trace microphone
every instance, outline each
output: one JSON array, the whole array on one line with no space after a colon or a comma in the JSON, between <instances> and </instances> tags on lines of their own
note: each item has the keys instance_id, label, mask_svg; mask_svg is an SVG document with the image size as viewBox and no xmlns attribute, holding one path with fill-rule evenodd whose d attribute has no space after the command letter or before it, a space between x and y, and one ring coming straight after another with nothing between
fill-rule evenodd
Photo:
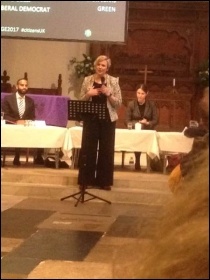
<instances>
[{"instance_id":1,"label":"microphone","mask_svg":"<svg viewBox=\"0 0 210 280\"><path fill-rule=\"evenodd\" d=\"M105 82L105 77L103 75L101 78L101 84L103 85Z\"/></svg>"},{"instance_id":2,"label":"microphone","mask_svg":"<svg viewBox=\"0 0 210 280\"><path fill-rule=\"evenodd\" d=\"M103 86L105 81L105 77L103 75L101 78L101 86ZM103 94L101 91L99 95L100 97L104 95Z\"/></svg>"}]
</instances>

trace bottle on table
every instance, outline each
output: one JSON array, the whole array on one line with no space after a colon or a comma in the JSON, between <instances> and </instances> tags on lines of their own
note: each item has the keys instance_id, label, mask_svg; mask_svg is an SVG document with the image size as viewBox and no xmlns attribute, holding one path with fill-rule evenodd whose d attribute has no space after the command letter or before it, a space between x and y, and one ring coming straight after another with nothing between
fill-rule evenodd
<instances>
[{"instance_id":1,"label":"bottle on table","mask_svg":"<svg viewBox=\"0 0 210 280\"><path fill-rule=\"evenodd\" d=\"M129 165L133 165L134 164L134 160L133 157L130 157L129 161Z\"/></svg>"}]
</instances>

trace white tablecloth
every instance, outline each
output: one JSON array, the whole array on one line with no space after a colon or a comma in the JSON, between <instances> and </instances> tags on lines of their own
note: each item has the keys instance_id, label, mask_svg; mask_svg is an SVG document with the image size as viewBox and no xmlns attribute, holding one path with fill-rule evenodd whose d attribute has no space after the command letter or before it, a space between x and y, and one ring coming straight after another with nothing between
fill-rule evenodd
<instances>
[{"instance_id":1,"label":"white tablecloth","mask_svg":"<svg viewBox=\"0 0 210 280\"><path fill-rule=\"evenodd\" d=\"M68 129L63 127L49 126L38 127L18 125L1 125L1 147L6 148L10 147L29 148L53 148L57 149L61 148L66 156L70 157L72 154L72 148L81 149L82 127L73 127ZM140 130L116 129L115 142L115 151L133 152L137 151L146 153L150 158L159 157L159 153L167 154L168 153L187 153L192 149L193 141L195 139L186 137L183 133L177 132L157 132L153 130Z\"/></svg>"},{"instance_id":2,"label":"white tablecloth","mask_svg":"<svg viewBox=\"0 0 210 280\"><path fill-rule=\"evenodd\" d=\"M159 156L159 151L157 139L156 134L156 132L152 130L142 130L138 131L136 130L120 129L116 129L115 142L115 151L124 151L133 152L138 151L147 153L152 159L156 156L160 157ZM81 148L82 131L82 127L71 127L73 128L69 128L69 130L66 136L64 143L63 151L68 155L72 154L71 153L72 148Z\"/></svg>"},{"instance_id":3,"label":"white tablecloth","mask_svg":"<svg viewBox=\"0 0 210 280\"><path fill-rule=\"evenodd\" d=\"M156 135L156 131L152 130L138 130L120 129L116 129L115 144L115 151L139 152L144 152L152 158L157 157L155 156L159 157L159 151L157 139Z\"/></svg>"},{"instance_id":4,"label":"white tablecloth","mask_svg":"<svg viewBox=\"0 0 210 280\"><path fill-rule=\"evenodd\" d=\"M159 146L160 152L177 153L189 153L192 148L194 138L190 138L186 137L183 133L179 132L157 132L157 138Z\"/></svg>"},{"instance_id":5,"label":"white tablecloth","mask_svg":"<svg viewBox=\"0 0 210 280\"><path fill-rule=\"evenodd\" d=\"M178 132L157 132L157 136L159 147L160 152L161 154L162 152L164 161L163 162L163 173L166 173L166 169L167 161L166 157L168 154L179 153L185 154L189 152L192 148L194 138L189 138L184 135L184 133Z\"/></svg>"},{"instance_id":6,"label":"white tablecloth","mask_svg":"<svg viewBox=\"0 0 210 280\"><path fill-rule=\"evenodd\" d=\"M67 128L51 126L36 127L32 126L14 125L2 125L1 128L1 146L6 148L10 147L25 148L62 148L64 143L65 135L66 137Z\"/></svg>"}]
</instances>

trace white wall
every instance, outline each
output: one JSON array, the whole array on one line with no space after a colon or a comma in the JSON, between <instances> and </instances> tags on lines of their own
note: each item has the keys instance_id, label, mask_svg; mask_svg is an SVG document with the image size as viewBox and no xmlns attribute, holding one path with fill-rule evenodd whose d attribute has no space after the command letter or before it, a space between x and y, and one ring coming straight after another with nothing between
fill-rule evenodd
<instances>
[{"instance_id":1,"label":"white wall","mask_svg":"<svg viewBox=\"0 0 210 280\"><path fill-rule=\"evenodd\" d=\"M10 77L10 83L15 86L17 79L23 77L25 72L28 72L29 85L30 87L47 88L51 88L53 83L57 86L58 75L62 73L62 95L67 95L71 97L76 96L75 92L68 93L69 85L69 79L70 73L68 69L69 60L75 57L78 59L82 59L82 53L88 54L89 50L89 44L86 43L70 42L40 41L36 40L5 39L1 39L1 56L2 60L1 65L1 76L5 69Z\"/></svg>"}]
</instances>

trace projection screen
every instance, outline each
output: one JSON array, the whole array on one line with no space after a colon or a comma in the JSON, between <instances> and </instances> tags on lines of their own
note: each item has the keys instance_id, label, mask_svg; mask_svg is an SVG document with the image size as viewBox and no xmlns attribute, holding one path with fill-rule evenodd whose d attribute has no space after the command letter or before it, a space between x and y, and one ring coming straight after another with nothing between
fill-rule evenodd
<instances>
[{"instance_id":1,"label":"projection screen","mask_svg":"<svg viewBox=\"0 0 210 280\"><path fill-rule=\"evenodd\" d=\"M1 34L2 38L33 39L45 40L78 41L90 41L120 43L125 43L127 30L127 9L128 1L74 1L72 2L66 1L1 1Z\"/></svg>"}]
</instances>

